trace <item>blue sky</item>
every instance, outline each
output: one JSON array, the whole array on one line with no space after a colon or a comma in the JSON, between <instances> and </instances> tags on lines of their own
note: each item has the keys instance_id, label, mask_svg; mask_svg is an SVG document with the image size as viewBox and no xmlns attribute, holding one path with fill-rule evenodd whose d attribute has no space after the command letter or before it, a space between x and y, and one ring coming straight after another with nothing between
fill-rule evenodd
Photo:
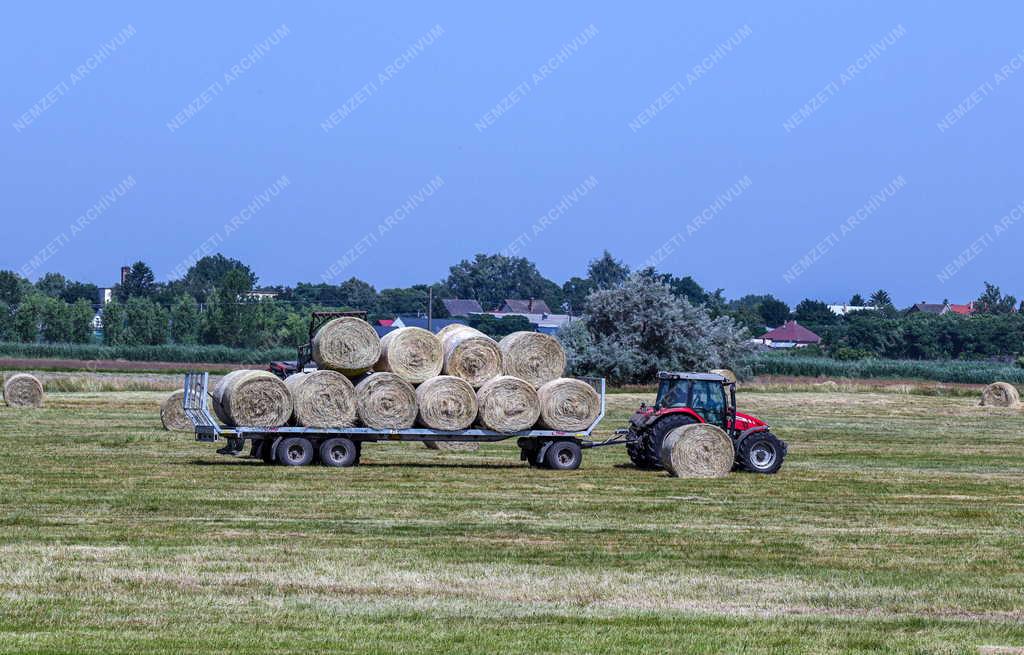
<instances>
[{"instance_id":1,"label":"blue sky","mask_svg":"<svg viewBox=\"0 0 1024 655\"><path fill-rule=\"evenodd\" d=\"M381 288L439 280L450 265L477 252L515 252L536 262L543 274L561 283L606 248L635 267L656 259L659 269L693 277L732 296L770 292L792 303L809 296L836 302L883 286L903 305L922 300L969 301L987 279L1024 296L1016 275L1024 229L1019 223L1024 47L1019 31L1024 9L1005 3L854 2L585 4L582 8L536 3L455 3L439 8L416 2L350 8L328 2L184 3L165 4L12 5L0 53L6 92L0 97L0 205L5 226L0 266L39 275L50 270L102 285L115 282L119 265L143 258L163 279L205 247L248 262L266 285L360 277Z\"/></svg>"}]
</instances>

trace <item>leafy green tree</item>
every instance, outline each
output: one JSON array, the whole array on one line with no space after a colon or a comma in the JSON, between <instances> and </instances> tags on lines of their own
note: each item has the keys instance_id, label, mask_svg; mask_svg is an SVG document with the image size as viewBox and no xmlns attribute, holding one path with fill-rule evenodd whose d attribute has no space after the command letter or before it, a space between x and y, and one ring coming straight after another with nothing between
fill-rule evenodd
<instances>
[{"instance_id":1,"label":"leafy green tree","mask_svg":"<svg viewBox=\"0 0 1024 655\"><path fill-rule=\"evenodd\" d=\"M1015 297L1011 295L1003 295L999 287L985 281L985 290L974 303L975 314L1008 314L1014 311L1017 302Z\"/></svg>"},{"instance_id":2,"label":"leafy green tree","mask_svg":"<svg viewBox=\"0 0 1024 655\"><path fill-rule=\"evenodd\" d=\"M66 302L74 303L80 300L85 300L91 305L100 302L99 297L99 288L94 284L68 280L60 297Z\"/></svg>"},{"instance_id":3,"label":"leafy green tree","mask_svg":"<svg viewBox=\"0 0 1024 655\"><path fill-rule=\"evenodd\" d=\"M485 310L490 310L500 305L505 299L514 298L521 299L542 298L554 309L561 305L560 297L551 297L556 290L561 296L561 287L545 279L539 272L534 264L525 258L500 255L477 254L473 260L464 260L457 265L450 268L450 273L444 283L455 297L475 299L481 303Z\"/></svg>"},{"instance_id":4,"label":"leafy green tree","mask_svg":"<svg viewBox=\"0 0 1024 655\"><path fill-rule=\"evenodd\" d=\"M61 273L49 272L40 277L34 285L37 291L48 297L55 298L60 298L64 294L67 284L67 280Z\"/></svg>"},{"instance_id":5,"label":"leafy green tree","mask_svg":"<svg viewBox=\"0 0 1024 655\"><path fill-rule=\"evenodd\" d=\"M366 282L354 277L353 277L339 285L339 294L343 305L352 309L373 312L377 312L377 293L373 286Z\"/></svg>"},{"instance_id":6,"label":"leafy green tree","mask_svg":"<svg viewBox=\"0 0 1024 655\"><path fill-rule=\"evenodd\" d=\"M240 271L248 281L243 291L248 292L257 286L258 279L255 273L246 265L237 259L229 258L217 252L217 254L201 258L187 271L183 279L186 290L201 303L205 303L214 289L221 286L221 282L225 275L232 271Z\"/></svg>"},{"instance_id":7,"label":"leafy green tree","mask_svg":"<svg viewBox=\"0 0 1024 655\"><path fill-rule=\"evenodd\" d=\"M469 317L468 324L494 339L498 340L514 332L521 331L535 331L532 325L525 317L516 315L512 316L506 316L499 318L489 314L482 314Z\"/></svg>"},{"instance_id":8,"label":"leafy green tree","mask_svg":"<svg viewBox=\"0 0 1024 655\"><path fill-rule=\"evenodd\" d=\"M865 306L865 301L859 293L855 293L851 298L849 302L849 305L857 307Z\"/></svg>"},{"instance_id":9,"label":"leafy green tree","mask_svg":"<svg viewBox=\"0 0 1024 655\"><path fill-rule=\"evenodd\" d=\"M837 323L837 316L829 309L827 304L823 302L809 299L804 299L798 304L794 310L794 316L797 322L805 326L818 326L831 325Z\"/></svg>"},{"instance_id":10,"label":"leafy green tree","mask_svg":"<svg viewBox=\"0 0 1024 655\"><path fill-rule=\"evenodd\" d=\"M130 342L127 327L127 318L125 306L117 300L113 300L104 306L102 313L103 335L103 341L105 345L112 346L126 345Z\"/></svg>"},{"instance_id":11,"label":"leafy green tree","mask_svg":"<svg viewBox=\"0 0 1024 655\"><path fill-rule=\"evenodd\" d=\"M84 298L81 298L72 303L68 303L68 308L70 328L70 343L87 343L91 341L93 330L93 321L95 314L92 303Z\"/></svg>"},{"instance_id":12,"label":"leafy green tree","mask_svg":"<svg viewBox=\"0 0 1024 655\"><path fill-rule=\"evenodd\" d=\"M567 313L577 316L583 314L586 310L586 301L589 294L595 290L596 286L591 280L578 277L573 277L563 284L562 289L564 301L568 306Z\"/></svg>"},{"instance_id":13,"label":"leafy green tree","mask_svg":"<svg viewBox=\"0 0 1024 655\"><path fill-rule=\"evenodd\" d=\"M881 308L890 307L893 305L890 295L883 289L879 289L870 296L869 303L870 306Z\"/></svg>"},{"instance_id":14,"label":"leafy green tree","mask_svg":"<svg viewBox=\"0 0 1024 655\"><path fill-rule=\"evenodd\" d=\"M123 301L133 298L150 298L157 289L154 273L148 265L141 261L136 261L126 274L123 283L118 286L117 294L119 299Z\"/></svg>"},{"instance_id":15,"label":"leafy green tree","mask_svg":"<svg viewBox=\"0 0 1024 655\"><path fill-rule=\"evenodd\" d=\"M186 294L181 294L170 309L171 331L171 339L174 343L190 345L198 343L200 324L201 319L197 303L193 297Z\"/></svg>"},{"instance_id":16,"label":"leafy green tree","mask_svg":"<svg viewBox=\"0 0 1024 655\"><path fill-rule=\"evenodd\" d=\"M787 303L768 294L760 303L758 311L766 326L777 327L783 324L789 319L790 313L790 308Z\"/></svg>"},{"instance_id":17,"label":"leafy green tree","mask_svg":"<svg viewBox=\"0 0 1024 655\"><path fill-rule=\"evenodd\" d=\"M36 342L39 338L45 303L47 297L37 292L33 292L25 295L14 313L13 322L13 334L17 340L26 343Z\"/></svg>"},{"instance_id":18,"label":"leafy green tree","mask_svg":"<svg viewBox=\"0 0 1024 655\"><path fill-rule=\"evenodd\" d=\"M129 298L125 305L127 324L127 342L131 345L160 345L167 342L169 320L167 311L148 299L136 296Z\"/></svg>"},{"instance_id":19,"label":"leafy green tree","mask_svg":"<svg viewBox=\"0 0 1024 655\"><path fill-rule=\"evenodd\" d=\"M629 267L621 261L614 258L608 250L604 250L602 256L590 262L588 269L588 279L598 289L608 289L613 288L623 283L629 275L630 271Z\"/></svg>"},{"instance_id":20,"label":"leafy green tree","mask_svg":"<svg viewBox=\"0 0 1024 655\"><path fill-rule=\"evenodd\" d=\"M23 298L31 287L30 283L24 278L12 271L6 270L0 271L0 302L4 303L13 311L21 302Z\"/></svg>"}]
</instances>

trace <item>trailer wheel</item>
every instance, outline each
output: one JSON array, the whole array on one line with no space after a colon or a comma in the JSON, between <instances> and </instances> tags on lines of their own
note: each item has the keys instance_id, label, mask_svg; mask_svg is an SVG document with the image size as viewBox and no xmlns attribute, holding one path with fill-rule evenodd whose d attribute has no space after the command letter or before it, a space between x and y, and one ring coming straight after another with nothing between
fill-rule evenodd
<instances>
[{"instance_id":1,"label":"trailer wheel","mask_svg":"<svg viewBox=\"0 0 1024 655\"><path fill-rule=\"evenodd\" d=\"M582 450L577 443L570 441L558 441L553 443L548 447L544 457L545 463L548 468L555 470L573 470L578 469L582 461Z\"/></svg>"},{"instance_id":2,"label":"trailer wheel","mask_svg":"<svg viewBox=\"0 0 1024 655\"><path fill-rule=\"evenodd\" d=\"M278 446L277 453L277 460L281 463L287 466L304 466L310 464L313 459L314 453L314 448L312 443L307 439L299 437L290 437L282 440Z\"/></svg>"},{"instance_id":3,"label":"trailer wheel","mask_svg":"<svg viewBox=\"0 0 1024 655\"><path fill-rule=\"evenodd\" d=\"M354 442L347 438L339 437L324 440L320 446L319 451L320 461L324 466L337 467L350 467L356 465L358 454L358 448Z\"/></svg>"}]
</instances>

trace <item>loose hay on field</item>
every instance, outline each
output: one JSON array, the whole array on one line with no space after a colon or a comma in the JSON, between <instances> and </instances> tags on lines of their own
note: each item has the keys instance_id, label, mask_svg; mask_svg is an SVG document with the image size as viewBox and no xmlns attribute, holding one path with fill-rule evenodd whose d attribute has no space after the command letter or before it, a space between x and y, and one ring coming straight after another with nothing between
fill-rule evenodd
<instances>
[{"instance_id":1,"label":"loose hay on field","mask_svg":"<svg viewBox=\"0 0 1024 655\"><path fill-rule=\"evenodd\" d=\"M356 424L357 415L355 387L347 377L337 371L327 370L318 370L307 373L302 372L291 375L284 382L291 396L294 420L299 426L326 428L352 427Z\"/></svg>"}]
</instances>

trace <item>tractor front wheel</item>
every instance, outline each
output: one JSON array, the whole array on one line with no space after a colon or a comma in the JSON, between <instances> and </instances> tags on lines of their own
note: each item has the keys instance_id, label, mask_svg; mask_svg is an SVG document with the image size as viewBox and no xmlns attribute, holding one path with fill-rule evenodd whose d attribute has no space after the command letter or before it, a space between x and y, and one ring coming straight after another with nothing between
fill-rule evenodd
<instances>
[{"instance_id":1,"label":"tractor front wheel","mask_svg":"<svg viewBox=\"0 0 1024 655\"><path fill-rule=\"evenodd\" d=\"M753 473L774 474L780 469L787 452L787 445L768 430L748 435L737 444L736 451L736 462L740 468Z\"/></svg>"},{"instance_id":2,"label":"tractor front wheel","mask_svg":"<svg viewBox=\"0 0 1024 655\"><path fill-rule=\"evenodd\" d=\"M681 414L677 414L662 417L654 425L640 433L635 439L630 440L627 444L627 452L634 465L638 468L648 470L654 470L662 468L661 461L661 450L664 439L668 433L678 427L696 422L692 417Z\"/></svg>"}]
</instances>

